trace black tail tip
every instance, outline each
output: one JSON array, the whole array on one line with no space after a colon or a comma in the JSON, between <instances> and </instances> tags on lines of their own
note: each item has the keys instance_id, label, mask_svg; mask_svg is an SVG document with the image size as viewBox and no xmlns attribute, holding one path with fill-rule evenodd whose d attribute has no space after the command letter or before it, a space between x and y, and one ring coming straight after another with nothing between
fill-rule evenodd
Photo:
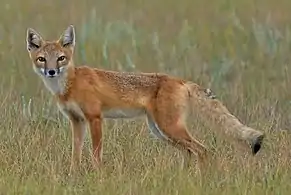
<instances>
[{"instance_id":1,"label":"black tail tip","mask_svg":"<svg viewBox=\"0 0 291 195\"><path fill-rule=\"evenodd\" d=\"M255 155L256 155L261 148L264 137L264 135L260 135L254 139L251 145L252 150L252 154Z\"/></svg>"}]
</instances>

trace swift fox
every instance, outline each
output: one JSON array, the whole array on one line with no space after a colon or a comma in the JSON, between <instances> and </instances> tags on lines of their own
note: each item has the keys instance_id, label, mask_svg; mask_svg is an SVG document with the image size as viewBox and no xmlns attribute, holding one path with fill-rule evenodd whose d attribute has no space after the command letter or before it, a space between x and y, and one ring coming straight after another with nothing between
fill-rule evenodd
<instances>
[{"instance_id":1,"label":"swift fox","mask_svg":"<svg viewBox=\"0 0 291 195\"><path fill-rule=\"evenodd\" d=\"M201 162L206 159L208 151L204 145L190 135L185 124L185 117L190 106L194 109L201 115L221 129L228 135L249 145L253 155L260 150L264 135L262 132L251 128L243 124L233 115L228 110L220 101L215 98L209 89L206 89L192 82L170 76L171 75L156 73L140 73L120 72L110 71L84 66L75 67L73 56L75 44L75 32L74 28L71 24L56 41L48 41L43 39L40 34L30 28L27 29L27 49L32 62L34 71L39 75L46 87L56 98L60 110L70 121L72 132L72 146L71 165L70 170L76 166L80 165L82 152L83 142L86 126L88 126L91 134L93 153L93 165L98 166L102 159L102 120L108 118L129 118L141 116L145 116L150 131L157 137L179 148L183 148L190 153L197 155Z\"/></svg>"}]
</instances>

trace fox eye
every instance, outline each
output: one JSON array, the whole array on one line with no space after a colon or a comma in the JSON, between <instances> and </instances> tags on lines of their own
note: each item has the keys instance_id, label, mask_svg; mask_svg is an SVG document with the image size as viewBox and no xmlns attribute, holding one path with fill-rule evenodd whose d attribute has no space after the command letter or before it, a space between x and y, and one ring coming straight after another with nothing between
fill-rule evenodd
<instances>
[{"instance_id":1,"label":"fox eye","mask_svg":"<svg viewBox=\"0 0 291 195\"><path fill-rule=\"evenodd\" d=\"M61 56L56 60L59 61L63 61L67 58L65 56Z\"/></svg>"},{"instance_id":2,"label":"fox eye","mask_svg":"<svg viewBox=\"0 0 291 195\"><path fill-rule=\"evenodd\" d=\"M38 56L37 61L41 62L45 62L47 60L43 57L39 57Z\"/></svg>"}]
</instances>

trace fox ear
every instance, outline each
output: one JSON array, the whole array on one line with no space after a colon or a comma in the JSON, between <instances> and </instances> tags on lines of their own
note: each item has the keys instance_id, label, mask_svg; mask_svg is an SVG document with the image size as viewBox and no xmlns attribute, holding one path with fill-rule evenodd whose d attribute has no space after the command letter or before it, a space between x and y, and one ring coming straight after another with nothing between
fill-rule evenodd
<instances>
[{"instance_id":1,"label":"fox ear","mask_svg":"<svg viewBox=\"0 0 291 195\"><path fill-rule=\"evenodd\" d=\"M32 28L28 28L27 31L27 35L26 39L27 45L27 50L30 52L39 48L40 48L43 42L43 40L41 36L33 29Z\"/></svg>"},{"instance_id":2,"label":"fox ear","mask_svg":"<svg viewBox=\"0 0 291 195\"><path fill-rule=\"evenodd\" d=\"M64 32L61 36L59 40L59 43L64 47L68 47L72 49L73 51L75 44L75 31L73 25L70 25Z\"/></svg>"}]
</instances>

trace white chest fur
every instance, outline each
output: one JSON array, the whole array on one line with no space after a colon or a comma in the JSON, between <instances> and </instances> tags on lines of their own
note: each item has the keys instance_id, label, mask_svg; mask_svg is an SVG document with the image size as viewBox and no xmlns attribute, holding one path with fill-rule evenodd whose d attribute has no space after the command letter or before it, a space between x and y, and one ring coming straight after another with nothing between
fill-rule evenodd
<instances>
[{"instance_id":1,"label":"white chest fur","mask_svg":"<svg viewBox=\"0 0 291 195\"><path fill-rule=\"evenodd\" d=\"M34 71L38 74L43 81L46 87L47 88L54 94L62 94L65 92L67 81L67 74L64 70L66 69L63 67L59 68L60 73L57 76L53 77L48 77L45 72L44 68L37 68L36 66L32 66L34 67Z\"/></svg>"},{"instance_id":2,"label":"white chest fur","mask_svg":"<svg viewBox=\"0 0 291 195\"><path fill-rule=\"evenodd\" d=\"M52 78L44 77L42 78L45 85L53 94L63 94L65 90L66 84L65 80L63 79L65 78L59 77L54 77Z\"/></svg>"},{"instance_id":3,"label":"white chest fur","mask_svg":"<svg viewBox=\"0 0 291 195\"><path fill-rule=\"evenodd\" d=\"M59 102L58 106L60 110L63 114L63 115L67 117L67 118L72 117L79 120L85 120L85 116L84 113L80 107L76 102L72 101L68 101L68 102L61 104Z\"/></svg>"}]
</instances>

